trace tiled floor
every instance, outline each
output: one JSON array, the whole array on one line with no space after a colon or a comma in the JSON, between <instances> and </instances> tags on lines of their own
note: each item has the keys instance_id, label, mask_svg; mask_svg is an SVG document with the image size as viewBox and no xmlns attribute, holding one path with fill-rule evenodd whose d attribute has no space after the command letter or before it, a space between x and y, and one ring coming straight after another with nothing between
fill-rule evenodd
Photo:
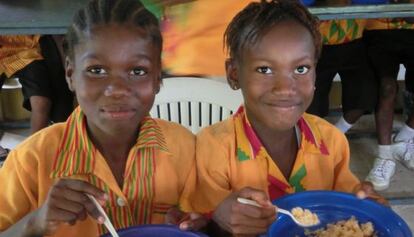
<instances>
[{"instance_id":1,"label":"tiled floor","mask_svg":"<svg viewBox=\"0 0 414 237\"><path fill-rule=\"evenodd\" d=\"M7 132L5 132L1 140L0 141L0 146L7 148L13 148L23 141L26 137L18 134Z\"/></svg>"},{"instance_id":2,"label":"tiled floor","mask_svg":"<svg viewBox=\"0 0 414 237\"><path fill-rule=\"evenodd\" d=\"M349 140L351 152L351 168L353 171L360 179L364 179L371 167L373 159L375 158L376 150L375 124L373 120L373 116L364 116L358 123L349 133L347 136ZM393 178L389 189L380 193L389 199L393 210L399 214L408 224L413 232L414 230L414 171L409 170L398 164L396 174ZM0 141L0 145L10 148L14 147L29 135L29 129L10 129L5 133ZM402 119L397 117L394 128L397 129L402 125ZM334 122L338 117L332 117L327 119Z\"/></svg>"},{"instance_id":3,"label":"tiled floor","mask_svg":"<svg viewBox=\"0 0 414 237\"><path fill-rule=\"evenodd\" d=\"M392 209L402 217L409 226L412 232L414 233L414 202L412 201L411 200L412 204L402 205L392 205L392 207ZM391 203L392 204L392 201Z\"/></svg>"}]
</instances>

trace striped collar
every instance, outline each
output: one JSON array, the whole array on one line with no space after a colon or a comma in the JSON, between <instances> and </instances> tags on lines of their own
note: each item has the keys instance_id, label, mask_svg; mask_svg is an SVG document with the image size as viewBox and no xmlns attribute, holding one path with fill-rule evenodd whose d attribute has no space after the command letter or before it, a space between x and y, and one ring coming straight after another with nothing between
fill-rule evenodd
<instances>
[{"instance_id":1,"label":"striped collar","mask_svg":"<svg viewBox=\"0 0 414 237\"><path fill-rule=\"evenodd\" d=\"M244 106L241 106L233 117L235 123L235 127L237 146L237 152L238 160L241 161L255 159L261 150L265 150L263 145L250 123L245 112ZM307 121L308 114L307 116L306 112L299 120L296 125L300 133L300 147L303 151L313 153L325 155L329 155L329 152L321 136L319 129L312 124Z\"/></svg>"},{"instance_id":2,"label":"striped collar","mask_svg":"<svg viewBox=\"0 0 414 237\"><path fill-rule=\"evenodd\" d=\"M279 168L269 155L250 123L242 105L233 117L235 126L236 140L237 158L240 163L249 160L260 160L260 158L265 158L268 163L268 173L267 177L268 185L268 191L269 197L273 200L288 193L297 192L305 190L302 181L308 172L305 165L305 159L309 156L304 156L304 153L311 153L321 155L330 155L323 141L318 128L313 124L311 119L307 119L309 115L305 114L299 119L295 127L296 127L297 138L300 133L299 149L289 178L286 179Z\"/></svg>"},{"instance_id":3,"label":"striped collar","mask_svg":"<svg viewBox=\"0 0 414 237\"><path fill-rule=\"evenodd\" d=\"M309 115L305 113L299 120L296 125L299 129L301 133L302 138L301 141L301 149L303 149L307 152L324 155L329 155L329 151L323 139L322 138L319 128L314 125L316 124L311 123L308 119Z\"/></svg>"},{"instance_id":4,"label":"striped collar","mask_svg":"<svg viewBox=\"0 0 414 237\"><path fill-rule=\"evenodd\" d=\"M65 132L55 155L50 178L65 177L74 175L91 174L95 173L96 160L98 151L90 139L87 133L86 126L87 125L86 118L82 110L78 107L73 112L66 122ZM148 116L141 121L140 132L135 145L130 149L137 150L152 148L158 149L169 152L163 135L160 128L157 124L155 120ZM128 174L131 167L127 165L126 168L126 174ZM126 163L130 164L131 162Z\"/></svg>"}]
</instances>

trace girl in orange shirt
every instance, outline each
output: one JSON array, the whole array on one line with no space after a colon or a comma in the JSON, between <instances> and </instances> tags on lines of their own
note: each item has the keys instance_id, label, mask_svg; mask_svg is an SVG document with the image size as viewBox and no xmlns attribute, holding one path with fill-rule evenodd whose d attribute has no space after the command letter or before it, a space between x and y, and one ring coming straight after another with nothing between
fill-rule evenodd
<instances>
[{"instance_id":1,"label":"girl in orange shirt","mask_svg":"<svg viewBox=\"0 0 414 237\"><path fill-rule=\"evenodd\" d=\"M233 89L241 89L244 99L244 104L232 118L202 130L197 136L196 152L197 177L191 203L194 210L212 215L211 225L232 234L249 235L255 236L266 232L270 224L275 220L276 212L270 201L289 193L318 189L351 192L382 199L375 194L370 184L361 182L349 171L349 148L345 136L336 128L320 118L305 113L313 98L315 78L315 68L321 49L321 40L317 20L297 1L280 0L254 2L250 4L234 17L225 34L225 41L231 57L226 61L227 80ZM253 199L262 205L262 208L237 203L237 197ZM212 236L224 236L222 232Z\"/></svg>"},{"instance_id":2,"label":"girl in orange shirt","mask_svg":"<svg viewBox=\"0 0 414 237\"><path fill-rule=\"evenodd\" d=\"M61 237L86 236L98 236L107 232L103 225L104 218L86 194L92 195L99 201L116 229L137 225L165 223L168 210L176 208L185 197L184 190L185 184L193 169L195 141L193 134L183 127L173 123L152 118L148 116L161 82L161 61L162 39L157 19L136 0L93 0L76 14L67 34L66 49L66 78L70 89L75 92L80 106L74 111L66 122L55 124L33 135L11 152L0 172L0 236L57 236Z\"/></svg>"}]
</instances>

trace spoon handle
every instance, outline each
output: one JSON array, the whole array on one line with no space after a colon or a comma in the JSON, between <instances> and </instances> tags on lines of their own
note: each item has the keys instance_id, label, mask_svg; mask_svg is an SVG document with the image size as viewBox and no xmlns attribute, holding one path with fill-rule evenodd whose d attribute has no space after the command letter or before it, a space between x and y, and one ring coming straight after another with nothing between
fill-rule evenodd
<instances>
[{"instance_id":1,"label":"spoon handle","mask_svg":"<svg viewBox=\"0 0 414 237\"><path fill-rule=\"evenodd\" d=\"M117 232L114 227L110 221L110 220L101 206L97 201L94 196L90 195L91 194L86 194L92 201L95 205L101 214L104 218L105 219L104 224L110 233L113 237L119 237L119 234L118 236Z\"/></svg>"},{"instance_id":2,"label":"spoon handle","mask_svg":"<svg viewBox=\"0 0 414 237\"><path fill-rule=\"evenodd\" d=\"M237 201L240 203L254 206L262 208L260 207L263 207L256 202L256 201L244 198L239 197L238 196Z\"/></svg>"},{"instance_id":3,"label":"spoon handle","mask_svg":"<svg viewBox=\"0 0 414 237\"><path fill-rule=\"evenodd\" d=\"M263 207L256 202L256 201L248 199L238 197L237 199L239 203L250 205L258 207ZM287 215L291 215L291 213L289 211L275 206L276 209L277 207L277 212L279 212Z\"/></svg>"},{"instance_id":4,"label":"spoon handle","mask_svg":"<svg viewBox=\"0 0 414 237\"><path fill-rule=\"evenodd\" d=\"M287 210L280 208L279 208L276 210L280 213L284 213L283 214L291 216L292 215L291 212L290 212Z\"/></svg>"},{"instance_id":5,"label":"spoon handle","mask_svg":"<svg viewBox=\"0 0 414 237\"><path fill-rule=\"evenodd\" d=\"M305 227L309 227L315 225L317 224L313 224L307 225L308 224L303 224L294 216L293 215L290 211L280 208L276 206L274 206L276 210L278 213L282 213L289 216L294 222L300 226ZM256 201L248 199L238 197L237 200L240 203L250 205L258 207L263 207L256 202Z\"/></svg>"},{"instance_id":6,"label":"spoon handle","mask_svg":"<svg viewBox=\"0 0 414 237\"><path fill-rule=\"evenodd\" d=\"M300 222L300 221L296 219L290 211L280 208L277 208L277 212L280 213L287 215L297 224L301 226L306 226L304 225L301 223Z\"/></svg>"}]
</instances>

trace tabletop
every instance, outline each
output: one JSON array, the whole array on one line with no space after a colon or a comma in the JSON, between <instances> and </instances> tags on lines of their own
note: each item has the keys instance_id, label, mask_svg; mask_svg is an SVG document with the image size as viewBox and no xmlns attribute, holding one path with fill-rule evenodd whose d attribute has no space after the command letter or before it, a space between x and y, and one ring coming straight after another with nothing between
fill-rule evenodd
<instances>
[{"instance_id":1,"label":"tabletop","mask_svg":"<svg viewBox=\"0 0 414 237\"><path fill-rule=\"evenodd\" d=\"M64 34L72 18L74 12L86 4L89 0L0 0L0 34ZM360 18L376 18L399 17L405 17L414 16L414 4L389 4L379 5L325 6L319 4L318 6L310 7L310 11L321 19L337 19Z\"/></svg>"}]
</instances>

